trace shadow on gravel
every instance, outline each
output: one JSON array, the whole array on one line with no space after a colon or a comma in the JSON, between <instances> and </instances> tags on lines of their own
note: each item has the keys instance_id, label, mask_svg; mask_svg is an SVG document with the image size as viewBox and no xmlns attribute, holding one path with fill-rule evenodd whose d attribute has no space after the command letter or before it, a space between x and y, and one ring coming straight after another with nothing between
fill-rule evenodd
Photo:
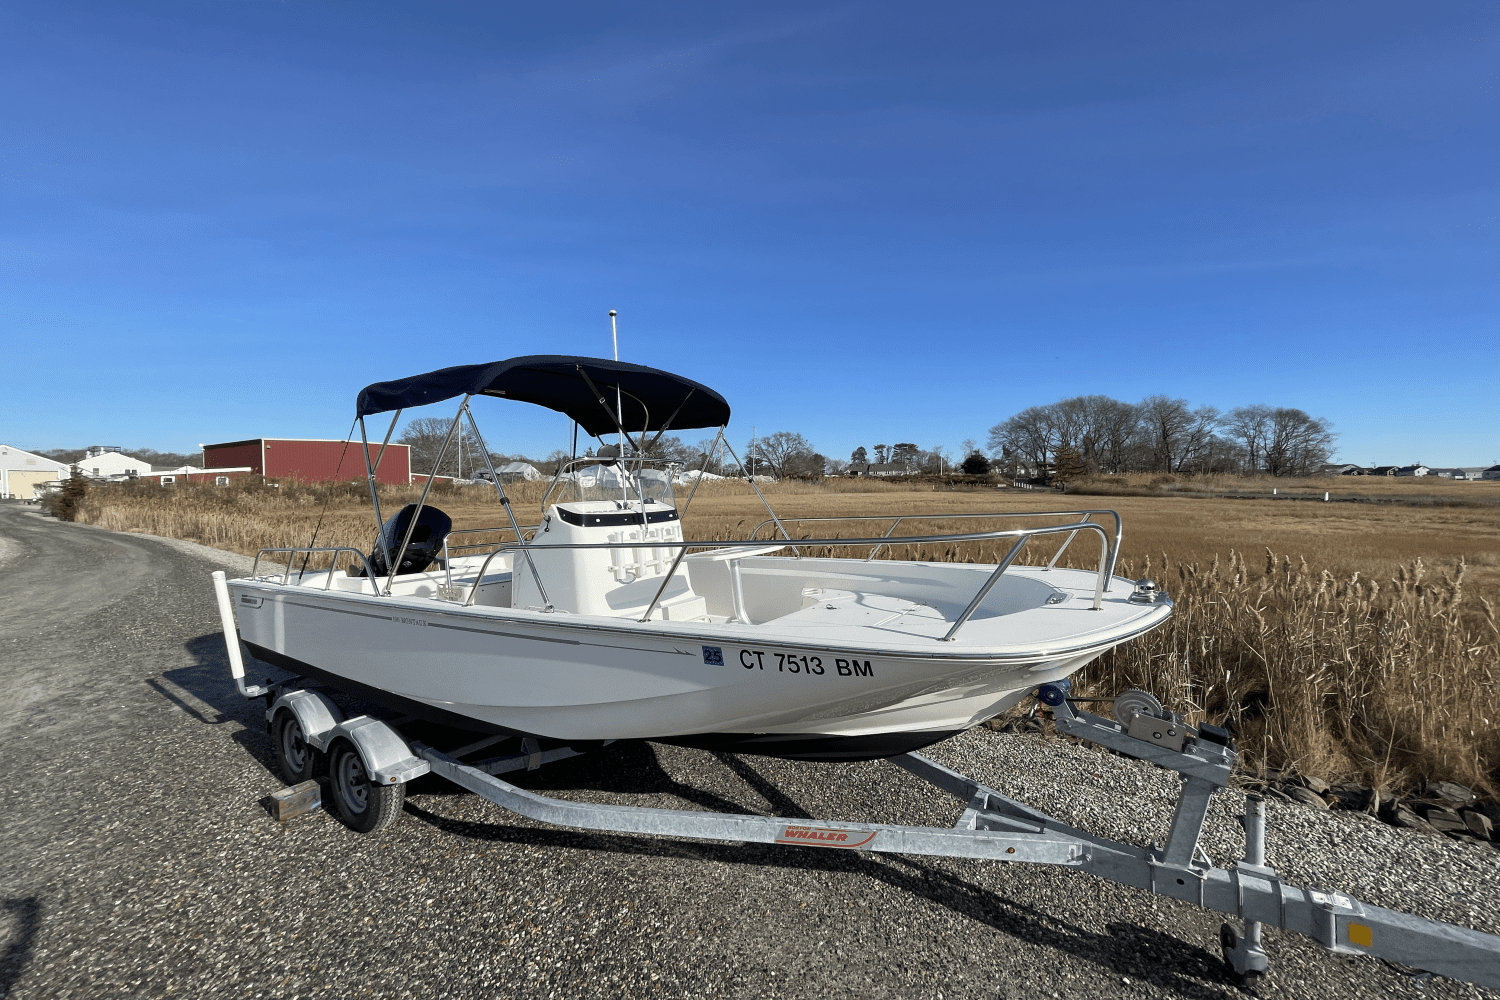
<instances>
[{"instance_id":1,"label":"shadow on gravel","mask_svg":"<svg viewBox=\"0 0 1500 1000\"><path fill-rule=\"evenodd\" d=\"M264 706L259 700L246 699L241 696L231 676L223 633L212 632L187 640L182 647L194 659L190 665L164 672L161 676L202 704L194 705L159 684L151 685L205 724L216 724L231 720L246 722L259 719ZM266 678L285 679L291 675L273 666L247 656L245 664L248 682L259 683ZM203 711L205 707L216 711L219 716Z\"/></svg>"},{"instance_id":2,"label":"shadow on gravel","mask_svg":"<svg viewBox=\"0 0 1500 1000\"><path fill-rule=\"evenodd\" d=\"M273 773L276 769L273 750L265 730L264 703L259 699L246 699L240 695L231 676L222 632L212 632L188 640L182 647L191 655L193 662L187 666L165 671L158 678L147 678L146 683L164 699L179 707L190 718L210 727L238 721L243 728L230 736L244 747L251 756ZM268 678L283 678L289 675L275 667L247 657L246 664L247 678L256 683Z\"/></svg>"},{"instance_id":3,"label":"shadow on gravel","mask_svg":"<svg viewBox=\"0 0 1500 1000\"><path fill-rule=\"evenodd\" d=\"M1091 962L1117 975L1146 982L1193 1000L1228 1000L1242 995L1228 983L1219 955L1156 930L1122 922L1110 923L1105 933L1096 933L1074 925L1020 901L1009 899L922 861L895 855L871 855L749 843L733 847L696 841L640 838L627 835L475 823L441 817L407 800L406 814L450 835L483 841L762 867L849 874L876 879L908 895L923 898L1016 939L1060 951ZM740 807L721 811L746 812Z\"/></svg>"},{"instance_id":4,"label":"shadow on gravel","mask_svg":"<svg viewBox=\"0 0 1500 1000\"><path fill-rule=\"evenodd\" d=\"M36 896L21 898L11 898L0 900L0 913L7 917L0 940L4 945L4 951L0 953L0 998L8 997L29 960L32 947L41 919L41 902Z\"/></svg>"},{"instance_id":5,"label":"shadow on gravel","mask_svg":"<svg viewBox=\"0 0 1500 1000\"><path fill-rule=\"evenodd\" d=\"M607 748L551 764L535 772L510 772L501 777L517 786L538 792L591 791L622 795L669 795L713 812L749 815L755 812L742 804L677 780L663 768L653 747L644 740L619 741ZM713 754L728 768L742 778L770 804L777 814L798 818L812 818L808 813L732 754ZM428 775L410 782L407 794L446 797L471 795L468 791L435 775Z\"/></svg>"}]
</instances>

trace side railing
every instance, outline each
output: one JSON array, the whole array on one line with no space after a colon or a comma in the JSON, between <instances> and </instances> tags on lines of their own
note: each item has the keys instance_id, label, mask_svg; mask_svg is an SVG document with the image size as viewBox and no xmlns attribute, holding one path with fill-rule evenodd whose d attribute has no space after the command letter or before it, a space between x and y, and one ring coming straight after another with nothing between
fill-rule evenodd
<instances>
[{"instance_id":1,"label":"side railing","mask_svg":"<svg viewBox=\"0 0 1500 1000\"><path fill-rule=\"evenodd\" d=\"M991 531L935 535L862 538L799 538L794 541L799 546L861 546L908 545L1003 539L1015 539L1008 552L993 572L988 575L972 599L940 641L952 641L1013 563L1029 540L1040 536L1069 533L1069 540L1079 532L1090 532L1099 536L1100 556L1091 610L1100 610L1115 549L1105 526L1089 521L1073 523ZM652 543L655 548L677 548L677 554L645 612L638 621L643 623L649 620L690 548L718 552L736 548L765 552L766 540L750 538L742 540L688 540ZM489 555L480 568L462 606L471 606L491 562L503 552L525 547L525 542L503 544ZM567 543L543 546L546 549L588 549L609 550L642 547L638 540L629 542ZM739 610L744 607L736 561L731 567L734 607ZM782 542L778 547L789 547L793 542Z\"/></svg>"},{"instance_id":2,"label":"side railing","mask_svg":"<svg viewBox=\"0 0 1500 1000\"><path fill-rule=\"evenodd\" d=\"M883 537L888 543L902 522L918 520L958 520L1025 517L1084 517L1083 523L1091 523L1092 517L1106 515L1113 520L1113 536L1109 541L1108 576L1113 576L1123 535L1123 520L1117 511L1105 509L1088 510L1031 512L1006 512L947 514L877 515L836 517L826 516L795 518L779 518L781 525L811 522L835 522L894 521ZM1067 537L1043 569L1052 570L1078 533L1075 529ZM756 538L759 532L775 522L769 519L758 524L749 537ZM875 546L866 559L872 561L885 544ZM1110 588L1106 578L1105 591Z\"/></svg>"},{"instance_id":3,"label":"side railing","mask_svg":"<svg viewBox=\"0 0 1500 1000\"><path fill-rule=\"evenodd\" d=\"M261 557L269 553L287 553L288 557L282 580L283 586L289 583L296 554L307 554L334 553L333 560L327 571L327 580L325 584L325 591L331 588L331 584L337 567L338 553L350 552L363 563L368 578L374 579L373 569L366 555L359 550L349 547L293 547L289 548L263 548L259 550L252 568L251 578L258 576L258 567ZM305 573L305 569L299 572L299 577Z\"/></svg>"},{"instance_id":4,"label":"side railing","mask_svg":"<svg viewBox=\"0 0 1500 1000\"><path fill-rule=\"evenodd\" d=\"M450 589L453 585L452 576L452 550L477 549L485 549L503 543L495 542L483 542L452 544L452 538L456 535L471 535L485 533L517 534L517 530L508 525L496 527L451 530L444 539L442 558L446 584ZM533 534L541 525L519 526L519 539L522 543L529 541L528 531Z\"/></svg>"}]
</instances>

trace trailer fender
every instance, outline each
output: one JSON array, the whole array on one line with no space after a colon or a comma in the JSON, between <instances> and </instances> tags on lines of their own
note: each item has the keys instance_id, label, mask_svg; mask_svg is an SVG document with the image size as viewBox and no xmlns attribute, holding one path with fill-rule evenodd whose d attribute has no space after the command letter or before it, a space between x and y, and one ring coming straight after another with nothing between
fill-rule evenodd
<instances>
[{"instance_id":1,"label":"trailer fender","mask_svg":"<svg viewBox=\"0 0 1500 1000\"><path fill-rule=\"evenodd\" d=\"M328 744L339 738L347 739L357 750L374 784L381 785L404 783L431 771L431 765L425 760L416 757L404 739L390 725L368 716L359 716L340 723L328 735Z\"/></svg>"},{"instance_id":2,"label":"trailer fender","mask_svg":"<svg viewBox=\"0 0 1500 1000\"><path fill-rule=\"evenodd\" d=\"M304 738L319 751L326 751L336 729L343 720L343 713L333 701L319 692L299 689L287 692L279 696L267 711L266 716L268 724L272 723L278 712L284 709L291 711L296 717L303 731Z\"/></svg>"}]
</instances>

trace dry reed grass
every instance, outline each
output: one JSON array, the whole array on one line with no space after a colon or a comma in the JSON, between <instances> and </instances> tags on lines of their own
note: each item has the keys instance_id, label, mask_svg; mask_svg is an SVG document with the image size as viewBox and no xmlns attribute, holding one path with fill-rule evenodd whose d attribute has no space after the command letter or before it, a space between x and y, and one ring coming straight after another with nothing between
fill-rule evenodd
<instances>
[{"instance_id":1,"label":"dry reed grass","mask_svg":"<svg viewBox=\"0 0 1500 1000\"><path fill-rule=\"evenodd\" d=\"M943 491L857 480L763 485L782 517L938 514L936 519L903 523L897 535L973 530L974 513L1008 511L1036 514L1062 507L1112 506L1125 517L1126 532L1119 573L1157 578L1177 601L1177 614L1168 626L1113 651L1081 673L1078 683L1088 692L1106 694L1131 686L1146 688L1196 719L1228 723L1240 734L1244 763L1403 790L1421 779L1453 779L1494 796L1500 791L1500 633L1495 608L1500 599L1500 511L1145 497L1092 498L1002 491ZM113 488L88 495L78 520L116 530L168 535L248 554L262 547L306 545L318 523L318 544L371 549L375 526L368 493L359 485L273 488L249 482L231 487ZM712 482L700 488L684 521L690 538L743 537L769 515L746 482ZM504 514L488 489L436 486L430 500L451 514L458 529L503 525ZM885 557L992 562L1000 558L1001 541L888 549ZM880 535L888 525L788 525L797 537ZM536 521L545 484L525 483L508 488L522 522ZM420 494L420 487L382 487L380 500L387 515ZM1063 563L1088 567L1098 550L1081 537ZM1029 547L1026 562L1046 561L1059 538Z\"/></svg>"},{"instance_id":2,"label":"dry reed grass","mask_svg":"<svg viewBox=\"0 0 1500 1000\"><path fill-rule=\"evenodd\" d=\"M1363 476L1318 476L1295 478L1252 477L1220 474L1183 475L1155 473L1125 473L1114 475L1093 475L1070 485L1069 491L1101 496L1114 495L1229 494L1269 494L1275 489L1281 496L1320 498L1327 492L1333 500L1360 498L1374 501L1409 503L1425 505L1500 505L1500 481L1457 481L1436 476L1411 477Z\"/></svg>"}]
</instances>

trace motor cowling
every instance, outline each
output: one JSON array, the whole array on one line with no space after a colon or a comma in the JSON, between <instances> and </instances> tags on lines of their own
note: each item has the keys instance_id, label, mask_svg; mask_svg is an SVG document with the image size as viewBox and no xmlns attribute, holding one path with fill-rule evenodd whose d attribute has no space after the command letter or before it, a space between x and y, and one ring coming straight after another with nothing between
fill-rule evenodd
<instances>
[{"instance_id":1,"label":"motor cowling","mask_svg":"<svg viewBox=\"0 0 1500 1000\"><path fill-rule=\"evenodd\" d=\"M391 573L385 552L395 559L414 517L416 522L397 571L397 575L422 572L440 557L447 534L452 530L452 518L436 507L424 506L418 515L416 504L408 504L387 521L381 530L381 542L370 555L369 561L376 575L383 576Z\"/></svg>"}]
</instances>

